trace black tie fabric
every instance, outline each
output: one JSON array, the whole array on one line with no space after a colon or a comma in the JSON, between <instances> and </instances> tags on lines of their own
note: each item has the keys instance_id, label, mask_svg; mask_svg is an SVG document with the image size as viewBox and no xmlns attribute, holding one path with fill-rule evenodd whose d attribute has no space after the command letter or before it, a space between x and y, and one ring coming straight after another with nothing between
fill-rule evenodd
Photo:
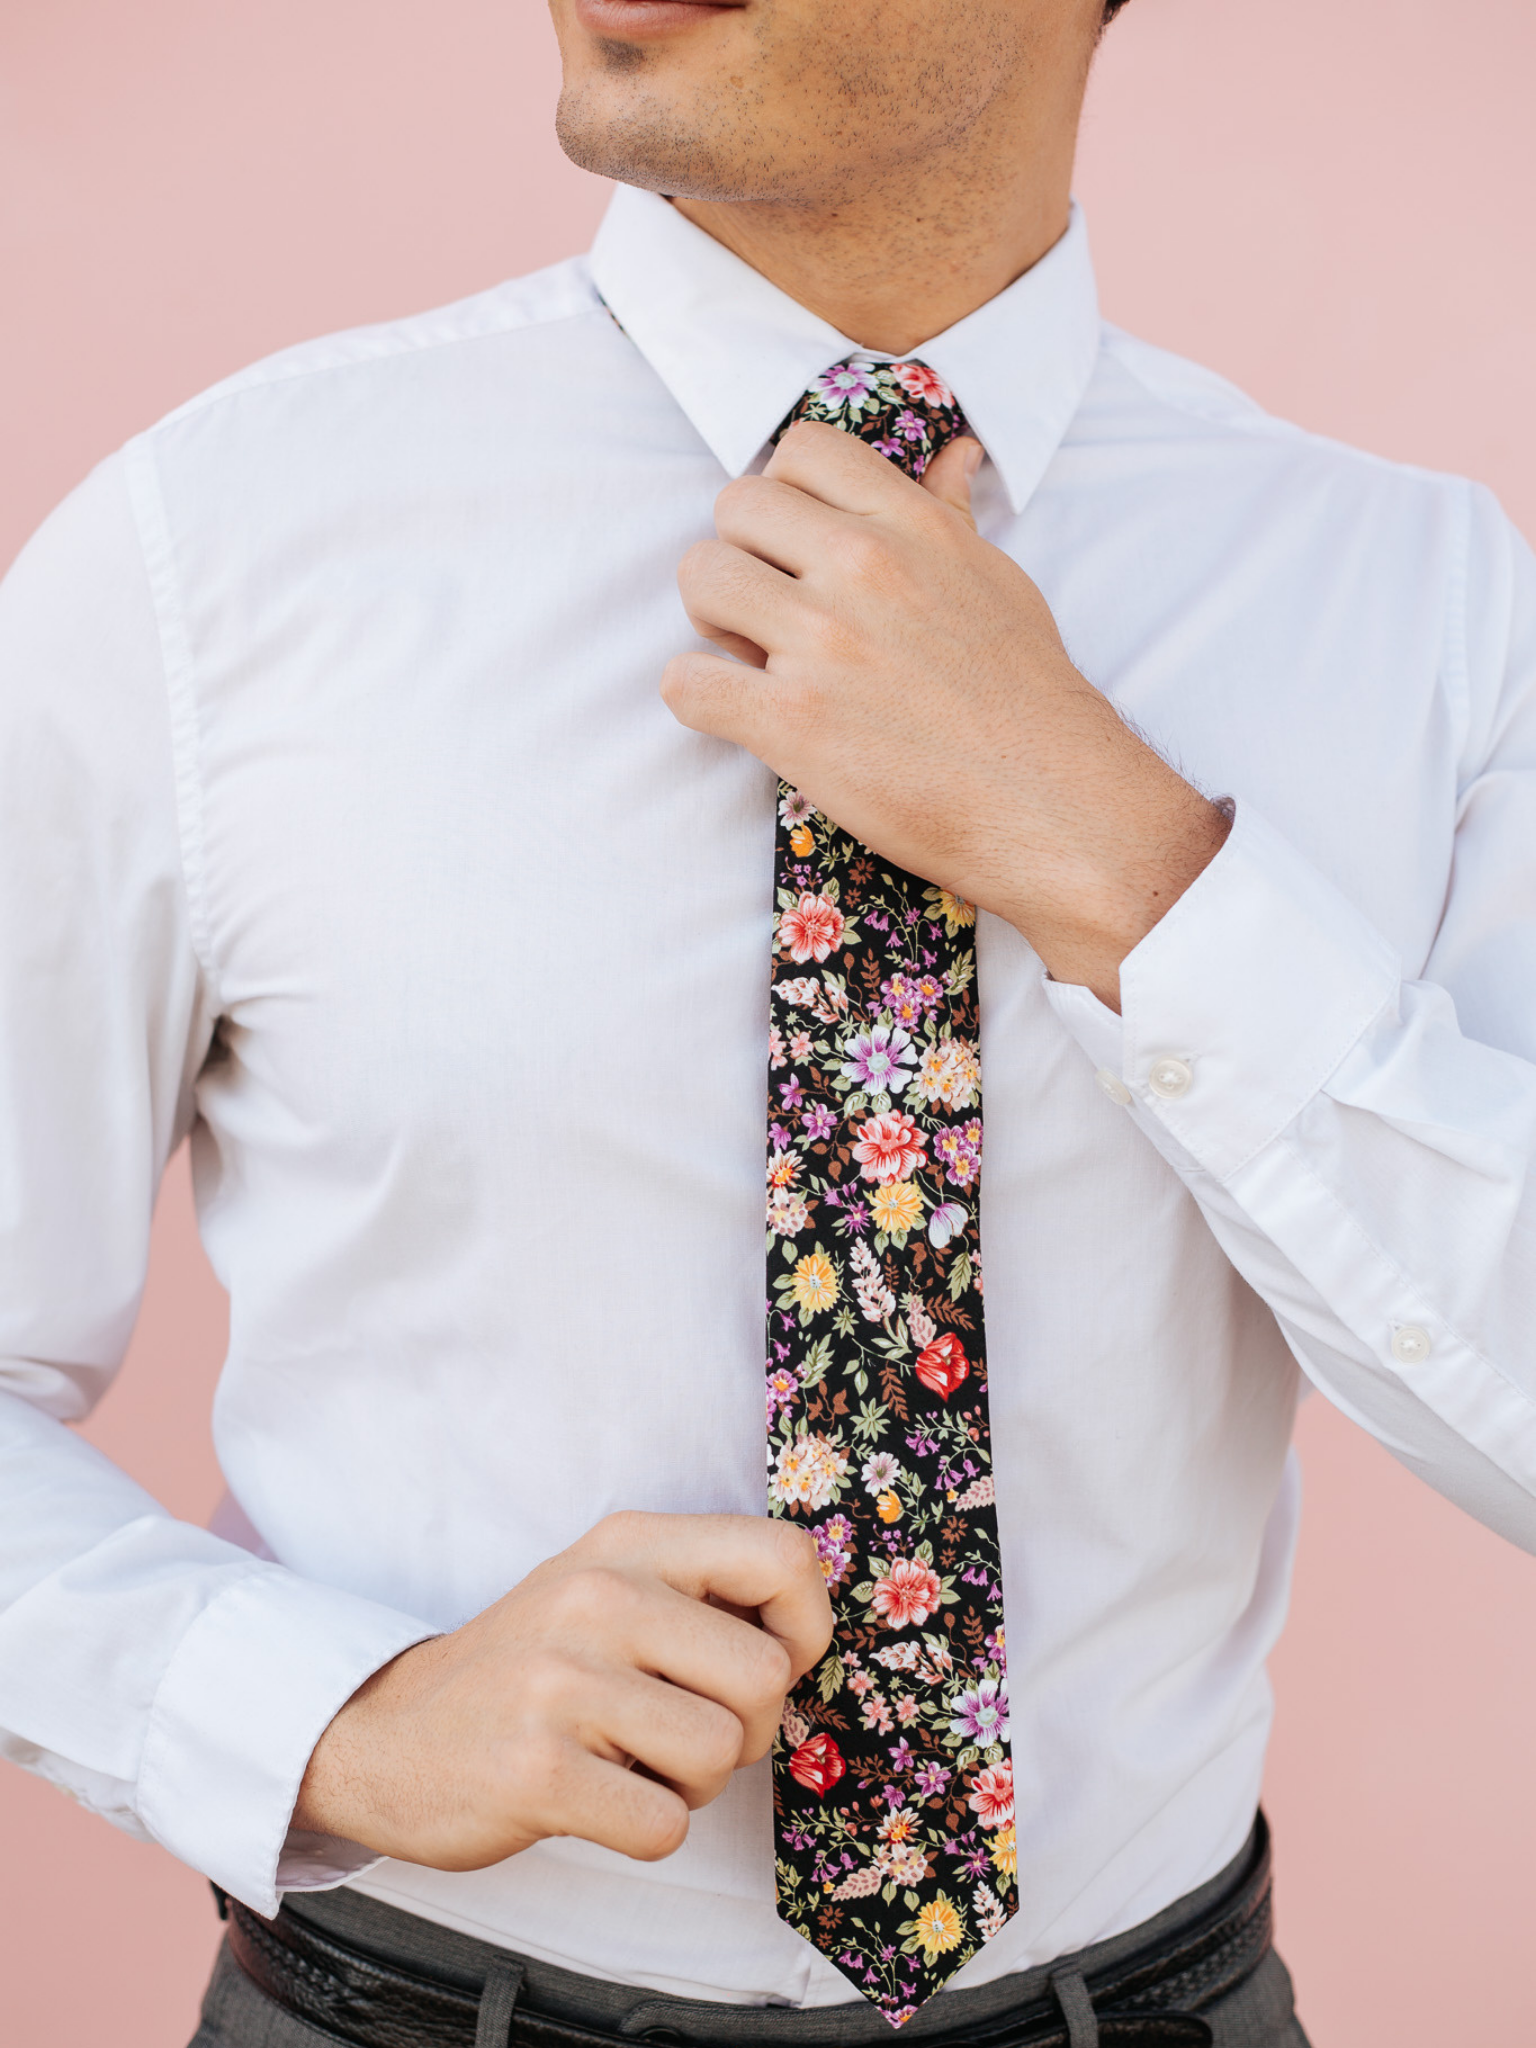
<instances>
[{"instance_id":1,"label":"black tie fabric","mask_svg":"<svg viewBox=\"0 0 1536 2048\"><path fill-rule=\"evenodd\" d=\"M769 1511L811 1530L834 1605L833 1647L788 1699L774 1751L777 1898L780 1913L898 2026L1004 1925L1016 1908L1016 1845L999 1547L991 1461L979 1230L982 1129L974 906L871 853L781 782L775 847L767 1170ZM950 390L925 364L857 356L824 372L782 425L817 419L855 434L914 479L967 426Z\"/></svg>"}]
</instances>

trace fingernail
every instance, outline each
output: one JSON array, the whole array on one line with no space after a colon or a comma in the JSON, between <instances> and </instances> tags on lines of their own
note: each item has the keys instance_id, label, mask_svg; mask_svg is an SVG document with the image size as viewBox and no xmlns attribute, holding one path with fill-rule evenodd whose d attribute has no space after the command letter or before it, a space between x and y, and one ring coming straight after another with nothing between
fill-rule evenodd
<instances>
[{"instance_id":1,"label":"fingernail","mask_svg":"<svg viewBox=\"0 0 1536 2048\"><path fill-rule=\"evenodd\" d=\"M974 478L982 462L984 451L980 443L972 438L967 437L964 456L965 473L968 480Z\"/></svg>"}]
</instances>

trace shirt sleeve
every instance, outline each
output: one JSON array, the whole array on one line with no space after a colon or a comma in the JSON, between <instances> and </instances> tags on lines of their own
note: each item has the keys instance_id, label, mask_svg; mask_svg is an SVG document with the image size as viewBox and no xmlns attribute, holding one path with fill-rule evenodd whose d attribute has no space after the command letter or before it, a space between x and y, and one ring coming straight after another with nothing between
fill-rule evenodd
<instances>
[{"instance_id":1,"label":"shirt sleeve","mask_svg":"<svg viewBox=\"0 0 1536 2048\"><path fill-rule=\"evenodd\" d=\"M196 940L183 813L190 770L163 635L121 456L99 469L41 530L0 587L0 1753L44 1776L126 1830L158 1841L264 1915L275 1911L281 1886L333 1882L371 1859L355 1846L287 1833L299 1782L318 1735L365 1676L433 1630L417 1619L308 1580L175 1519L67 1426L87 1413L119 1366L141 1298L154 1197L167 1157L195 1116L195 1082L217 1012Z\"/></svg>"},{"instance_id":2,"label":"shirt sleeve","mask_svg":"<svg viewBox=\"0 0 1536 2048\"><path fill-rule=\"evenodd\" d=\"M1239 799L1225 848L1122 966L1122 1018L1081 988L1047 983L1054 1011L1100 1070L1100 1079L1182 1177L1233 1264L1270 1305L1308 1378L1427 1482L1520 1546L1536 1552L1536 755L1536 563L1488 496L1473 493L1465 591L1466 651L1461 723L1465 738L1450 885L1429 957L1412 964L1288 841Z\"/></svg>"}]
</instances>

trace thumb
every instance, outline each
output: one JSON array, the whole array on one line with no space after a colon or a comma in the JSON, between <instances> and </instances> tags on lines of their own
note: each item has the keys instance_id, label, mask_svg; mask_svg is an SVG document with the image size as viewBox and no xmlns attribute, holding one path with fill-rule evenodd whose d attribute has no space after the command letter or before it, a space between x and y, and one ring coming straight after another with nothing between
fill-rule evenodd
<instances>
[{"instance_id":1,"label":"thumb","mask_svg":"<svg viewBox=\"0 0 1536 2048\"><path fill-rule=\"evenodd\" d=\"M962 435L949 443L929 464L921 480L922 487L958 513L974 531L976 524L971 507L971 486L984 454L981 444L970 435Z\"/></svg>"}]
</instances>

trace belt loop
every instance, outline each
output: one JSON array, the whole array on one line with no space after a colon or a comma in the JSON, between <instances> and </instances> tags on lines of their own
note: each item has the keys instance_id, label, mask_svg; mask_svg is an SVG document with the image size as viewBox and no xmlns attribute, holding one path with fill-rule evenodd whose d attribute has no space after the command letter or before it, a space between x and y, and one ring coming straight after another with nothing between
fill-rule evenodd
<instances>
[{"instance_id":1,"label":"belt loop","mask_svg":"<svg viewBox=\"0 0 1536 2048\"><path fill-rule=\"evenodd\" d=\"M475 2048L508 2048L511 2025L524 1974L523 1966L499 1963L492 1965L486 1977L478 2011Z\"/></svg>"},{"instance_id":2,"label":"belt loop","mask_svg":"<svg viewBox=\"0 0 1536 2048\"><path fill-rule=\"evenodd\" d=\"M1081 1972L1067 1970L1054 1974L1049 1981L1067 2024L1068 2048L1098 2048L1100 2035L1097 2018Z\"/></svg>"}]
</instances>

